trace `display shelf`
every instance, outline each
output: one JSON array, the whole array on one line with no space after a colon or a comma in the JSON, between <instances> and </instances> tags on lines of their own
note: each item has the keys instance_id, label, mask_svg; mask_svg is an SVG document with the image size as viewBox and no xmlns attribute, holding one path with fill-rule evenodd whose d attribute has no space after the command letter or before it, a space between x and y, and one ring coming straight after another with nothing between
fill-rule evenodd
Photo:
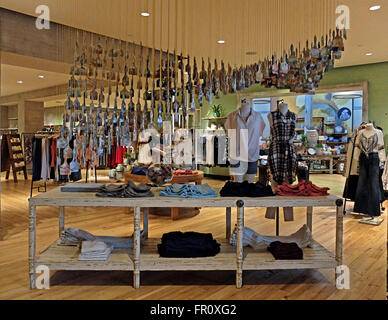
<instances>
[{"instance_id":1,"label":"display shelf","mask_svg":"<svg viewBox=\"0 0 388 320\"><path fill-rule=\"evenodd\" d=\"M76 246L70 246L60 245L60 241L58 240L52 244L37 257L37 265L44 265L48 266L50 270L88 270L101 271L105 270L126 271L133 271L133 265L132 260L129 256L129 252L133 249L115 249L111 254L107 261L79 261L78 257L80 253L80 249Z\"/></svg>"},{"instance_id":2,"label":"display shelf","mask_svg":"<svg viewBox=\"0 0 388 320\"><path fill-rule=\"evenodd\" d=\"M236 254L236 248L230 244L226 239L216 239L221 245L221 251L215 257L193 258L164 258L160 257L157 249L157 244L162 243L160 239L153 238L144 241L141 246L141 260L140 271L167 271L172 270L176 271L201 270L235 270L236 266L235 258ZM133 271L134 267L134 261L132 249L115 249L111 254L108 260L104 261L79 261L78 257L80 253L80 249L76 246L68 246L60 245L60 240L57 240L45 250L37 257L37 265L47 265L50 270L79 270L102 271L106 270L119 271ZM271 253L266 250L255 250L249 247L244 247L244 257L243 270L262 270L273 269L275 265L277 269L295 269L324 268L335 268L336 264L334 256L325 248L314 240L310 248L303 248L303 260L276 260Z\"/></svg>"},{"instance_id":3,"label":"display shelf","mask_svg":"<svg viewBox=\"0 0 388 320\"><path fill-rule=\"evenodd\" d=\"M222 197L199 199L166 198L159 196L160 187L153 189L154 197L144 198L99 198L93 193L62 193L58 187L43 194L38 195L29 199L29 263L30 289L36 289L36 267L43 264L54 270L124 270L133 271L133 285L136 289L140 287L140 271L224 270L232 270L236 272L236 287L241 288L243 284L243 270L309 269L332 268L342 264L342 257L343 203L341 199L332 195L317 197L297 197L279 196L256 198ZM50 206L59 207L59 235L65 229L65 207L120 207L124 208L133 207L134 229L133 237L134 241L133 249L123 249L115 250L107 261L78 261L79 248L60 246L57 241L39 255L36 254L36 210L37 206ZM265 250L260 252L243 246L244 210L250 207L306 207L306 224L312 231L313 213L313 207L336 207L335 248L335 258L318 243L314 242L311 248L304 249L304 260L275 260L271 254ZM236 240L236 247L230 245L227 240L218 240L221 244L221 252L214 257L189 259L185 258L161 258L157 251L157 245L161 239L148 239L148 219L149 207L157 207L164 208L173 206L181 208L204 207L222 207L226 209L226 239L230 238L232 225L231 216L232 207L237 209ZM143 236L141 232L141 208L143 212Z\"/></svg>"}]
</instances>

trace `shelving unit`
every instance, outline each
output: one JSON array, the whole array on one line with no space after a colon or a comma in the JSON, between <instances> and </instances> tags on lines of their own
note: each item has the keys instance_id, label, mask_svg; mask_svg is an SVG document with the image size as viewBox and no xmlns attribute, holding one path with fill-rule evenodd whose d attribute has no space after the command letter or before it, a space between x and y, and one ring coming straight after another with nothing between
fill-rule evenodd
<instances>
[{"instance_id":1,"label":"shelving unit","mask_svg":"<svg viewBox=\"0 0 388 320\"><path fill-rule=\"evenodd\" d=\"M134 289L140 287L140 271L205 270L236 270L236 288L241 288L243 284L243 270L309 269L332 268L342 264L343 226L343 200L333 195L322 197L284 197L280 196L257 198L249 198L221 197L206 199L195 199L167 198L159 196L160 188L155 188L153 198L130 198L126 199L108 198L97 198L94 193L62 193L59 187L43 194L38 195L29 199L29 263L30 289L36 289L36 267L40 265L46 265L52 270L120 270L133 272ZM123 249L115 250L107 261L78 261L79 249L75 247L61 246L57 240L39 255L36 254L36 210L38 206L46 206L59 207L59 234L65 229L65 207L134 207L134 250ZM306 224L313 231L313 207L336 207L336 223L335 254L331 253L317 242L312 243L312 247L303 249L304 260L277 260L267 251L257 251L243 246L244 208L263 207L291 207L307 207L306 216ZM226 239L217 240L221 245L221 252L214 257L193 259L181 258L161 258L157 251L157 245L161 239L148 239L148 210L150 206L165 208L174 206L180 208L203 207L226 207ZM231 233L231 211L232 207L237 208L237 244L236 248L227 243ZM143 209L143 229L145 240L141 242L141 209Z\"/></svg>"}]
</instances>

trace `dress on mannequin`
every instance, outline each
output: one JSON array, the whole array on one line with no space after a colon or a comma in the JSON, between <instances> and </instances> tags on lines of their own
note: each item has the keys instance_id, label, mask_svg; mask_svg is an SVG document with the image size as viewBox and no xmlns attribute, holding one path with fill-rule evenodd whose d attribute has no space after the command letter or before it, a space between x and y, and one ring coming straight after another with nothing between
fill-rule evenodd
<instances>
[{"instance_id":1,"label":"dress on mannequin","mask_svg":"<svg viewBox=\"0 0 388 320\"><path fill-rule=\"evenodd\" d=\"M380 169L380 163L385 162L384 141L381 139L382 133L379 129L374 128L372 124L367 124L364 130L361 131L357 138L356 143L357 152L355 152L359 160L359 179L356 191L355 199L354 212L366 214L372 217L376 217L381 215L380 206L384 199Z\"/></svg>"},{"instance_id":2,"label":"dress on mannequin","mask_svg":"<svg viewBox=\"0 0 388 320\"><path fill-rule=\"evenodd\" d=\"M268 160L270 171L270 178L273 191L280 184L284 182L291 184L296 180L296 176L297 164L295 148L294 149L293 141L295 134L296 121L297 117L295 113L288 110L288 105L284 103L279 103L276 111L271 112L268 116L269 121L271 125L271 135L273 140L270 145ZM293 221L293 208L283 208L285 221ZM271 219L275 219L275 212L276 208L267 208L266 218Z\"/></svg>"},{"instance_id":3,"label":"dress on mannequin","mask_svg":"<svg viewBox=\"0 0 388 320\"><path fill-rule=\"evenodd\" d=\"M257 165L259 157L260 143L260 139L263 133L265 127L265 123L260 113L253 110L251 102L246 99L242 99L240 108L236 111L230 114L227 119L225 125L225 129L227 129L230 135L230 130L236 130L236 157L241 159L240 150L247 150L248 157L247 161L244 159L236 160L238 159L230 159L232 163L237 163L231 167L231 174L236 182L244 182L242 181L254 182L257 172ZM240 130L247 130L247 134L244 139L240 140Z\"/></svg>"}]
</instances>

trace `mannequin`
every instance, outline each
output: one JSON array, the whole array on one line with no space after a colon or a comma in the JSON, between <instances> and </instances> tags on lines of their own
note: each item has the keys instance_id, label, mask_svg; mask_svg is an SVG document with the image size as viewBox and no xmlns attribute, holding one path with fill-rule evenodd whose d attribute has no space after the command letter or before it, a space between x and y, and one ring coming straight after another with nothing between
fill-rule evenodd
<instances>
[{"instance_id":1,"label":"mannequin","mask_svg":"<svg viewBox=\"0 0 388 320\"><path fill-rule=\"evenodd\" d=\"M295 133L296 117L294 113L289 111L288 105L282 100L277 101L277 109L274 111L269 113L268 118L271 128L271 134L274 140L271 142L268 160L270 168L270 174L271 186L274 191L278 185L284 182L291 184L295 181L297 164L296 159L296 153L293 145L293 141ZM284 221L293 221L293 208L284 208ZM266 218L274 219L276 208L267 208Z\"/></svg>"},{"instance_id":2,"label":"mannequin","mask_svg":"<svg viewBox=\"0 0 388 320\"><path fill-rule=\"evenodd\" d=\"M383 132L375 128L372 123L367 123L356 139L356 149L354 153L354 160L358 160L359 172L359 180L357 186L355 198L354 212L360 213L370 216L362 219L360 222L374 225L380 224L383 220L380 216L381 215L380 206L384 199L382 187L381 174L380 167L382 163L386 162L386 157L384 147Z\"/></svg>"},{"instance_id":3,"label":"mannequin","mask_svg":"<svg viewBox=\"0 0 388 320\"><path fill-rule=\"evenodd\" d=\"M237 150L240 150L240 130L247 130L248 134L248 140L241 143L245 145L243 147L248 148L248 163L243 163L243 161L233 161L233 163L237 163L230 171L232 177L235 182L241 182L246 181L250 183L254 183L256 178L259 155L260 143L260 139L263 133L265 127L265 123L260 113L253 110L252 101L244 98L240 102L240 108L229 115L225 124L225 129L230 130L236 130ZM242 173L238 172L240 168Z\"/></svg>"}]
</instances>

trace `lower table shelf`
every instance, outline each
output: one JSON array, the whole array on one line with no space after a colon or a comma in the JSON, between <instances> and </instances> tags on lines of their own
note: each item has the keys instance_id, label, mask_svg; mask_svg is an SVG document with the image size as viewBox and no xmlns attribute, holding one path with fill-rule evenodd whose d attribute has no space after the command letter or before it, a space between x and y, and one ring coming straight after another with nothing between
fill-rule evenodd
<instances>
[{"instance_id":1,"label":"lower table shelf","mask_svg":"<svg viewBox=\"0 0 388 320\"><path fill-rule=\"evenodd\" d=\"M216 270L236 270L236 248L229 244L227 240L217 240L221 245L221 251L216 257L196 258L161 258L158 253L156 244L160 243L160 239L148 239L141 245L140 266L140 271L178 271L201 270L205 271ZM114 250L107 261L78 261L79 248L74 246L67 246L59 245L59 240L57 240L37 257L37 261L36 265L46 265L52 270L85 270L102 271L106 270L119 271L132 271L134 268L132 254L132 249L118 249ZM271 253L267 251L256 251L248 247L244 247L244 255L243 270L269 270L331 268L336 268L336 261L332 254L325 248L317 242L314 241L311 247L303 249L304 260L275 260Z\"/></svg>"}]
</instances>

